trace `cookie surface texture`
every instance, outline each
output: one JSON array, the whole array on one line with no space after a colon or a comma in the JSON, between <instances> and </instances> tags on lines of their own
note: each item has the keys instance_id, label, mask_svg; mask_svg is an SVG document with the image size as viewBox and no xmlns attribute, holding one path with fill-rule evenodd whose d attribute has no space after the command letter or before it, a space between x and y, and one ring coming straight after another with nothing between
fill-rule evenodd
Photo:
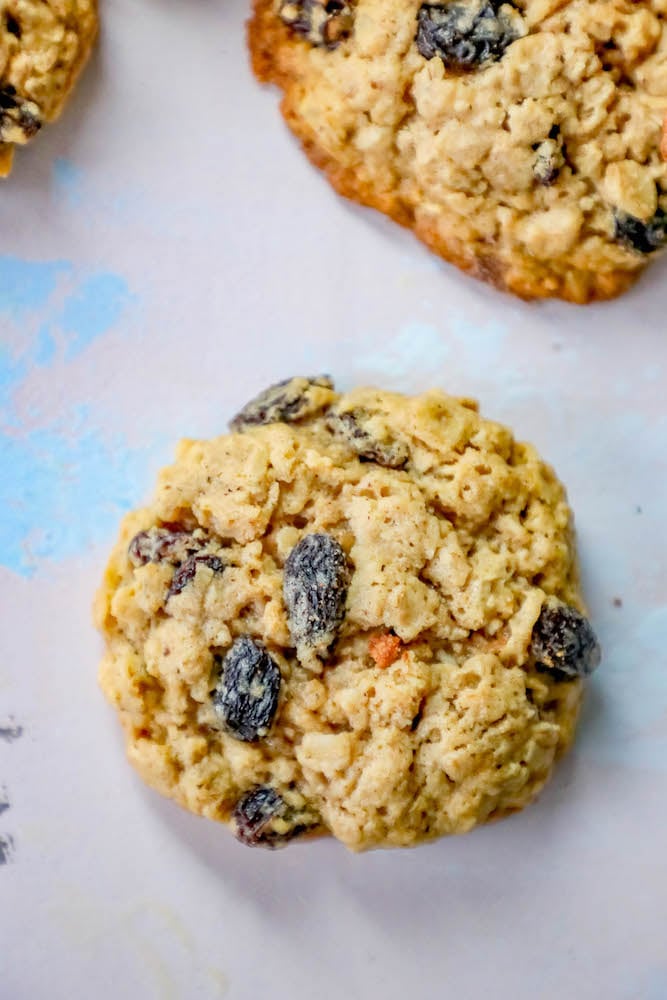
<instances>
[{"instance_id":1,"label":"cookie surface texture","mask_svg":"<svg viewBox=\"0 0 667 1000\"><path fill-rule=\"evenodd\" d=\"M434 5L413 0L294 0L256 0L248 35L254 70L260 80L275 83L284 91L282 113L310 157L342 195L380 210L411 229L431 249L464 270L524 298L557 297L580 303L621 294L667 244L667 155L664 126L667 109L667 3L663 0L458 0Z\"/></svg>"},{"instance_id":2,"label":"cookie surface texture","mask_svg":"<svg viewBox=\"0 0 667 1000\"><path fill-rule=\"evenodd\" d=\"M207 441L182 441L174 464L161 472L152 504L127 516L96 601L96 619L107 643L99 680L121 718L130 761L149 784L195 813L226 822L244 843L277 846L300 836L330 833L352 849L408 845L462 831L520 809L534 797L573 738L584 678L599 663L599 648L581 604L570 512L563 487L531 446L516 442L509 430L480 416L475 403L433 391L413 398L365 388L338 395L327 378L289 381L234 420L242 430ZM281 411L265 404L278 396L290 405ZM248 421L261 409L274 423Z\"/></svg>"},{"instance_id":3,"label":"cookie surface texture","mask_svg":"<svg viewBox=\"0 0 667 1000\"><path fill-rule=\"evenodd\" d=\"M44 124L58 117L75 82L88 57L97 32L97 0L0 0L0 176L7 176L11 169L15 145L24 145L34 137Z\"/></svg>"}]
</instances>

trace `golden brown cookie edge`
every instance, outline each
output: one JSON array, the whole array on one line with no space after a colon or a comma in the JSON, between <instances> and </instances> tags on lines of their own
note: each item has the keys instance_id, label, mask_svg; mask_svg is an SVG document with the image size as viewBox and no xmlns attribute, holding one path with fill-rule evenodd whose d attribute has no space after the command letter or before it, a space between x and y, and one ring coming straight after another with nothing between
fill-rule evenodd
<instances>
[{"instance_id":1,"label":"golden brown cookie edge","mask_svg":"<svg viewBox=\"0 0 667 1000\"><path fill-rule=\"evenodd\" d=\"M615 298L631 288L647 264L638 260L636 269L619 269L603 272L577 271L562 275L545 268L539 261L524 257L521 267L510 266L500 258L495 247L490 243L488 255L476 256L452 233L444 240L434 226L417 222L410 207L393 194L380 195L353 170L343 167L321 147L296 110L294 97L300 81L289 73L289 59L284 58L295 46L307 44L291 36L288 28L276 17L272 0L253 0L253 13L247 24L247 37L252 69L259 82L274 84L283 92L280 108L286 123L298 140L311 163L323 172L337 193L356 203L378 210L402 226L411 230L418 239L444 260L473 277L525 300L557 298L576 304L583 304Z\"/></svg>"}]
</instances>

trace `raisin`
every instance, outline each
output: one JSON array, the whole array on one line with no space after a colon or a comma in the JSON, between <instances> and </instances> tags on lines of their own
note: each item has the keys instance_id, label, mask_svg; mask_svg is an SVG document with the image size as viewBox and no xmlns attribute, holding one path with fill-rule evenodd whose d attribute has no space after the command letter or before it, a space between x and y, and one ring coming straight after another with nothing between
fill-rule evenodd
<instances>
[{"instance_id":1,"label":"raisin","mask_svg":"<svg viewBox=\"0 0 667 1000\"><path fill-rule=\"evenodd\" d=\"M374 462L382 466L393 468L402 468L408 462L409 454L407 446L401 441L378 441L367 427L369 416L363 409L343 412L330 412L327 416L327 427L338 437L344 440L362 461Z\"/></svg>"},{"instance_id":2,"label":"raisin","mask_svg":"<svg viewBox=\"0 0 667 1000\"><path fill-rule=\"evenodd\" d=\"M314 46L324 47L330 50L336 48L339 43L351 33L353 22L352 8L341 0L283 0L278 11L283 22L295 33L302 36Z\"/></svg>"},{"instance_id":3,"label":"raisin","mask_svg":"<svg viewBox=\"0 0 667 1000\"><path fill-rule=\"evenodd\" d=\"M576 609L564 604L544 606L534 627L531 642L531 652L535 659L537 668L552 674L557 680L565 680L588 675L598 666L601 658L601 650L594 632L588 620Z\"/></svg>"},{"instance_id":4,"label":"raisin","mask_svg":"<svg viewBox=\"0 0 667 1000\"><path fill-rule=\"evenodd\" d=\"M520 35L519 15L512 16L512 5L498 0L479 0L468 4L457 2L441 4L423 4L419 9L416 41L420 54L429 60L439 55L446 67L461 71L470 71L486 63L499 60L507 49Z\"/></svg>"},{"instance_id":5,"label":"raisin","mask_svg":"<svg viewBox=\"0 0 667 1000\"><path fill-rule=\"evenodd\" d=\"M285 563L283 589L291 635L297 647L306 647L318 652L324 651L333 641L344 618L349 574L345 553L339 543L328 534L317 533L304 536L290 553Z\"/></svg>"},{"instance_id":6,"label":"raisin","mask_svg":"<svg viewBox=\"0 0 667 1000\"><path fill-rule=\"evenodd\" d=\"M158 527L153 527L145 531L141 531L131 540L128 550L128 554L131 561L135 566L140 566L150 562L156 563L166 561L178 566L201 547L201 543L194 538L191 533L177 529Z\"/></svg>"},{"instance_id":7,"label":"raisin","mask_svg":"<svg viewBox=\"0 0 667 1000\"><path fill-rule=\"evenodd\" d=\"M254 742L267 734L277 710L281 681L280 669L262 645L249 637L245 636L236 640L223 660L221 676L213 693L213 705L226 730L234 737L245 742Z\"/></svg>"},{"instance_id":8,"label":"raisin","mask_svg":"<svg viewBox=\"0 0 667 1000\"><path fill-rule=\"evenodd\" d=\"M290 807L276 790L269 786L257 786L245 794L236 805L233 816L236 836L244 845L274 848L283 845L306 830L308 826L313 825L312 818L305 812L300 813Z\"/></svg>"},{"instance_id":9,"label":"raisin","mask_svg":"<svg viewBox=\"0 0 667 1000\"><path fill-rule=\"evenodd\" d=\"M180 594L189 582L193 580L196 574L197 566L204 565L208 567L215 573L222 573L224 569L224 564L220 558L214 555L208 554L190 555L186 560L175 572L170 585L167 595L167 600L174 595Z\"/></svg>"},{"instance_id":10,"label":"raisin","mask_svg":"<svg viewBox=\"0 0 667 1000\"><path fill-rule=\"evenodd\" d=\"M21 27L19 22L9 11L5 11L5 26L8 33L14 35L17 39L21 39Z\"/></svg>"},{"instance_id":11,"label":"raisin","mask_svg":"<svg viewBox=\"0 0 667 1000\"><path fill-rule=\"evenodd\" d=\"M8 84L1 88L0 89L0 110L10 110L15 108L18 106L19 102L16 96L16 91L14 86Z\"/></svg>"},{"instance_id":12,"label":"raisin","mask_svg":"<svg viewBox=\"0 0 667 1000\"><path fill-rule=\"evenodd\" d=\"M18 97L14 86L8 84L0 87L0 141L12 142L17 141L26 141L36 134L42 126L38 106L33 102Z\"/></svg>"},{"instance_id":13,"label":"raisin","mask_svg":"<svg viewBox=\"0 0 667 1000\"><path fill-rule=\"evenodd\" d=\"M272 841L271 821L276 817L280 817L285 812L285 803L281 796L272 788L268 786L258 786L244 795L237 804L234 811L235 833L237 838L243 843L249 846L270 845Z\"/></svg>"},{"instance_id":14,"label":"raisin","mask_svg":"<svg viewBox=\"0 0 667 1000\"><path fill-rule=\"evenodd\" d=\"M650 254L667 246L667 213L660 208L653 217L646 222L619 210L614 210L614 239L629 249L642 254Z\"/></svg>"},{"instance_id":15,"label":"raisin","mask_svg":"<svg viewBox=\"0 0 667 1000\"><path fill-rule=\"evenodd\" d=\"M281 422L295 422L314 413L324 405L318 398L320 394L311 392L317 388L333 390L333 381L327 376L304 377L296 376L271 386L247 403L243 408L230 422L230 428L234 431L241 431L248 427Z\"/></svg>"},{"instance_id":16,"label":"raisin","mask_svg":"<svg viewBox=\"0 0 667 1000\"><path fill-rule=\"evenodd\" d=\"M306 830L316 828L320 823L320 818L316 812L306 801L301 794L292 789L287 789L281 794L269 785L259 785L251 789L242 796L234 809L233 818L236 837L247 846L259 846L275 848L283 845Z\"/></svg>"}]
</instances>

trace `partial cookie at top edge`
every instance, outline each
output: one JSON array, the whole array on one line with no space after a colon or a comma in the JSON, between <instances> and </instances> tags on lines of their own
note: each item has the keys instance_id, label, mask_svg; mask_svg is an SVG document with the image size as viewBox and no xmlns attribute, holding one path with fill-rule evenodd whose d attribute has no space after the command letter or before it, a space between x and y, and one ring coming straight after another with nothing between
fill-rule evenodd
<instances>
[{"instance_id":1,"label":"partial cookie at top edge","mask_svg":"<svg viewBox=\"0 0 667 1000\"><path fill-rule=\"evenodd\" d=\"M86 62L97 33L97 0L1 0L0 5L0 176L7 176L11 170L14 146L28 143L40 130L45 123L54 121L60 114L81 70Z\"/></svg>"},{"instance_id":2,"label":"partial cookie at top edge","mask_svg":"<svg viewBox=\"0 0 667 1000\"><path fill-rule=\"evenodd\" d=\"M662 123L667 106L667 75L660 76L660 53L667 51L667 35L662 17L649 17L651 5L612 0L613 11L625 18L620 27L595 29L603 36L594 40L584 30L582 9L576 12L578 50L571 52L571 72L582 79L558 83L555 96L532 96L529 69L540 62L534 46L546 47L545 62L554 61L564 42L567 10L583 5L583 0L561 4L543 24L530 21L549 6L538 0L521 5L530 32L505 48L502 57L481 69L494 96L472 94L480 107L463 111L475 72L462 74L447 68L439 57L423 58L416 45L418 3L362 0L356 5L356 27L332 50L314 46L280 20L275 2L258 0L248 29L253 68L260 81L276 83L284 92L281 111L315 165L321 168L339 193L381 211L410 229L436 253L473 275L524 298L559 297L578 303L613 297L628 289L652 256L618 236L617 214L620 210L651 227L650 215L667 205L667 170L660 154ZM604 36L641 34L642 24L625 25L631 15L646 17L644 50L607 46ZM494 109L495 91L502 93L505 72L513 80L527 74L521 86L507 84L504 105ZM646 98L622 82L631 60ZM584 143L576 138L586 127L576 117L599 115ZM472 169L466 161L466 143L482 158ZM657 23L661 35L651 41ZM611 60L605 70L601 58ZM492 124L502 114L502 125Z\"/></svg>"}]
</instances>

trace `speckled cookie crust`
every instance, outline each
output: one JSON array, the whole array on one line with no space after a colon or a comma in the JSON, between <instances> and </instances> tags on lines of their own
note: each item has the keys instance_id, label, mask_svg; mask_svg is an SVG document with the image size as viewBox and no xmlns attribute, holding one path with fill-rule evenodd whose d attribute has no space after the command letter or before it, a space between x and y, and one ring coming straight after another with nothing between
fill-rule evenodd
<instances>
[{"instance_id":1,"label":"speckled cookie crust","mask_svg":"<svg viewBox=\"0 0 667 1000\"><path fill-rule=\"evenodd\" d=\"M229 824L244 843L274 846L296 836L329 833L353 850L411 844L460 831L522 808L543 787L557 758L572 741L585 675L598 663L599 649L582 611L570 512L563 487L531 446L516 442L508 429L479 416L476 403L433 391L413 398L364 388L339 396L327 378L294 380L272 390L234 419L237 432L206 441L182 441L174 464L162 471L152 504L126 517L96 602L96 620L107 641L100 682L124 727L129 759L150 785L192 811Z\"/></svg>"},{"instance_id":2,"label":"speckled cookie crust","mask_svg":"<svg viewBox=\"0 0 667 1000\"><path fill-rule=\"evenodd\" d=\"M260 80L274 82L284 91L282 113L308 154L340 193L384 212L415 232L431 249L469 273L525 298L554 296L581 303L622 293L667 242L667 170L662 126L667 109L667 0L464 0L427 5L417 0L332 0L324 6L315 0L256 0L248 35L254 70Z\"/></svg>"},{"instance_id":3,"label":"speckled cookie crust","mask_svg":"<svg viewBox=\"0 0 667 1000\"><path fill-rule=\"evenodd\" d=\"M68 95L87 59L97 32L97 0L0 0L0 177L9 175L15 145L24 145L37 133L44 123L54 121L62 110Z\"/></svg>"}]
</instances>

